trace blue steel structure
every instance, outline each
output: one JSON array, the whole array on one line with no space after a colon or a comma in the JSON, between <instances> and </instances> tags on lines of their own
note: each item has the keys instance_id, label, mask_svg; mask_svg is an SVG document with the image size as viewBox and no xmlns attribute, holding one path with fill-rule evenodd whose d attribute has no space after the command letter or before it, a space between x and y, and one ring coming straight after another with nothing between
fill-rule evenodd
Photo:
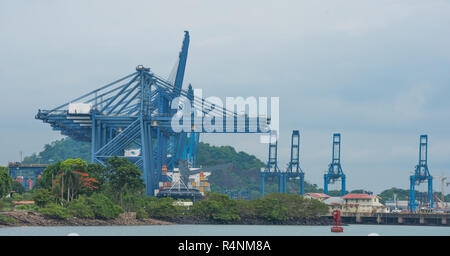
<instances>
[{"instance_id":1,"label":"blue steel structure","mask_svg":"<svg viewBox=\"0 0 450 256\"><path fill-rule=\"evenodd\" d=\"M152 196L158 192L159 182L166 176L161 174L162 166L166 165L168 170L172 170L181 162L188 162L189 167L195 167L200 133L262 133L269 132L270 118L264 117L251 118L246 115L240 115L225 108L220 108L199 97L195 97L191 84L186 91L182 87L187 58L190 34L186 31L176 70L175 82L171 82L153 73L142 65L137 66L135 72L103 86L55 108L50 110L39 110L35 118L49 124L62 134L78 140L91 142L92 148L92 162L104 165L109 158L115 156L124 157L138 166L143 172L143 178L146 185L146 194ZM71 104L90 104L89 112L71 110ZM125 152L130 149L140 149L139 154L126 156ZM173 128L173 120L177 120L185 129L181 130ZM208 122L224 129L211 129L203 124ZM191 113L179 118L181 112Z\"/></svg>"},{"instance_id":2,"label":"blue steel structure","mask_svg":"<svg viewBox=\"0 0 450 256\"><path fill-rule=\"evenodd\" d=\"M268 159L266 167L261 169L260 175L261 179L261 196L264 196L265 192L265 177L278 177L278 192L281 193L285 191L284 187L285 183L285 173L282 173L278 166L277 150L278 142L277 135L274 131L270 133Z\"/></svg>"},{"instance_id":3,"label":"blue steel structure","mask_svg":"<svg viewBox=\"0 0 450 256\"><path fill-rule=\"evenodd\" d=\"M28 189L27 180L31 180L36 185L36 181L39 175L42 175L44 170L48 165L44 164L23 164L19 162L11 162L9 163L8 164L8 172L11 177L15 180L20 176L22 176L23 177L22 184L26 189L27 191Z\"/></svg>"},{"instance_id":4,"label":"blue steel structure","mask_svg":"<svg viewBox=\"0 0 450 256\"><path fill-rule=\"evenodd\" d=\"M417 166L416 164L414 175L410 175L410 189L409 208L411 212L414 212L416 207L415 185L419 185L427 180L428 185L427 202L429 207L433 209L433 188L432 184L433 178L430 174L428 167L427 161L428 145L428 135L421 135L419 143L419 162Z\"/></svg>"},{"instance_id":5,"label":"blue steel structure","mask_svg":"<svg viewBox=\"0 0 450 256\"><path fill-rule=\"evenodd\" d=\"M238 191L224 190L220 193L223 194L227 194L230 200L231 199L239 199L250 200L252 199L249 191L248 190L242 191Z\"/></svg>"},{"instance_id":6,"label":"blue steel structure","mask_svg":"<svg viewBox=\"0 0 450 256\"><path fill-rule=\"evenodd\" d=\"M294 130L291 137L291 159L286 172L285 177L292 178L296 179L297 177L299 180L299 193L300 195L304 195L304 172L301 170L300 165L299 150L300 152L300 134L298 130ZM286 178L284 178L284 192L287 192L287 189Z\"/></svg>"},{"instance_id":7,"label":"blue steel structure","mask_svg":"<svg viewBox=\"0 0 450 256\"><path fill-rule=\"evenodd\" d=\"M300 145L300 134L298 130L294 130L292 134L291 141L291 156L289 164L286 171L281 171L278 167L277 149L278 143L275 133L271 133L269 146L269 150L268 161L266 167L261 170L261 196L264 196L265 190L265 177L274 177L278 178L278 193L287 193L287 179L298 178L300 182L299 187L299 194L304 195L304 173L300 167L299 155Z\"/></svg>"},{"instance_id":8,"label":"blue steel structure","mask_svg":"<svg viewBox=\"0 0 450 256\"><path fill-rule=\"evenodd\" d=\"M333 135L332 156L332 161L330 165L329 166L328 172L324 175L324 193L328 195L328 185L330 184L334 184L335 180L341 179L341 194L343 197L346 193L346 177L342 170L341 163L340 150L341 152L341 134L337 133Z\"/></svg>"}]
</instances>

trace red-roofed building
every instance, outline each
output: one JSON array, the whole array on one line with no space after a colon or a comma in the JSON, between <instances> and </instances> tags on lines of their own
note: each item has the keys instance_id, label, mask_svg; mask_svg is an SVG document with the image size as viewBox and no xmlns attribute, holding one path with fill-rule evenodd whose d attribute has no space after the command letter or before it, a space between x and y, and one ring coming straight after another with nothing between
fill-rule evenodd
<instances>
[{"instance_id":1,"label":"red-roofed building","mask_svg":"<svg viewBox=\"0 0 450 256\"><path fill-rule=\"evenodd\" d=\"M330 197L330 196L327 195L323 193L308 193L304 196L307 198L318 199L316 200L322 201Z\"/></svg>"},{"instance_id":2,"label":"red-roofed building","mask_svg":"<svg viewBox=\"0 0 450 256\"><path fill-rule=\"evenodd\" d=\"M24 205L28 204L29 206L29 204L33 204L36 202L32 201L13 201L11 202L15 205Z\"/></svg>"}]
</instances>

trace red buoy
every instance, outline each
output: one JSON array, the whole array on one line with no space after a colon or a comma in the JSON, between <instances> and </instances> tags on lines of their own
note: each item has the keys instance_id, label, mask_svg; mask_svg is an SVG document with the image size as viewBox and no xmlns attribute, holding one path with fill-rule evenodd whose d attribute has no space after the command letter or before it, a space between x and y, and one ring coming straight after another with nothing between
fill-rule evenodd
<instances>
[{"instance_id":1,"label":"red buoy","mask_svg":"<svg viewBox=\"0 0 450 256\"><path fill-rule=\"evenodd\" d=\"M343 232L343 227L341 225L341 215L339 210L334 210L332 214L333 216L333 227L331 228L331 232Z\"/></svg>"},{"instance_id":2,"label":"red buoy","mask_svg":"<svg viewBox=\"0 0 450 256\"><path fill-rule=\"evenodd\" d=\"M343 232L343 227L332 227L331 230L331 232Z\"/></svg>"}]
</instances>

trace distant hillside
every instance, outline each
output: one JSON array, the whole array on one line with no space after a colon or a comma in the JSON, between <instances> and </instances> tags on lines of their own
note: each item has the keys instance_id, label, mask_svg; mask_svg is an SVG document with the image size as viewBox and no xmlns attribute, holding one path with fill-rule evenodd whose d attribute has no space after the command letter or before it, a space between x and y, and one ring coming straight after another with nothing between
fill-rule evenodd
<instances>
[{"instance_id":1,"label":"distant hillside","mask_svg":"<svg viewBox=\"0 0 450 256\"><path fill-rule=\"evenodd\" d=\"M221 169L214 169L209 179L213 191L221 192L223 190L246 190L253 191L253 194L258 193L259 189L259 169L264 166L263 162L255 157L244 152L237 152L232 146L212 146L206 143L200 143L197 162L198 165L204 167L207 172L209 167L230 163L231 167L225 167Z\"/></svg>"},{"instance_id":2,"label":"distant hillside","mask_svg":"<svg viewBox=\"0 0 450 256\"><path fill-rule=\"evenodd\" d=\"M26 164L30 164L34 163L45 164L54 163L59 160L63 161L70 158L74 159L79 158L84 160L90 163L91 157L91 144L87 142L82 142L69 138L63 138L63 139L55 141L51 143L44 146L44 150L38 153L39 154L34 153L30 156L25 157L22 162Z\"/></svg>"},{"instance_id":3,"label":"distant hillside","mask_svg":"<svg viewBox=\"0 0 450 256\"><path fill-rule=\"evenodd\" d=\"M392 188L385 190L381 193L379 195L381 199L380 201L384 203L385 201L389 201L393 200L395 193L397 196L397 200L408 200L410 192L410 190L403 189L397 188ZM424 198L426 198L426 194L427 193L423 192L416 191L416 195L415 195L417 199ZM446 202L450 202L450 194L444 195L444 199ZM441 197L441 193L439 192L434 192L438 194L439 200Z\"/></svg>"}]
</instances>

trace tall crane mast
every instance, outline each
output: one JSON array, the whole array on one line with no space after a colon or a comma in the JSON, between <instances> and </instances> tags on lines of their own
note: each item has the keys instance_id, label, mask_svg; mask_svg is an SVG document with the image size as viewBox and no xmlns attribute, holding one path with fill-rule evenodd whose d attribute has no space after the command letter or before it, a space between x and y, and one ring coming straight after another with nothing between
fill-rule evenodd
<instances>
[{"instance_id":1,"label":"tall crane mast","mask_svg":"<svg viewBox=\"0 0 450 256\"><path fill-rule=\"evenodd\" d=\"M329 166L328 172L324 175L324 193L328 195L328 184L333 184L336 180L341 179L341 194L343 197L346 193L346 177L344 173L343 172L341 165L341 153L340 155L341 149L341 135L340 133L337 133L333 134L332 157L332 161L330 165Z\"/></svg>"},{"instance_id":2,"label":"tall crane mast","mask_svg":"<svg viewBox=\"0 0 450 256\"><path fill-rule=\"evenodd\" d=\"M275 132L271 132L270 134L269 143L268 160L266 166L267 167L262 168L260 173L261 179L261 196L264 196L265 192L264 188L265 186L265 177L278 177L278 192L281 193L284 191L283 184L284 184L283 180L284 176L278 166L277 148L278 144L277 134Z\"/></svg>"},{"instance_id":3,"label":"tall crane mast","mask_svg":"<svg viewBox=\"0 0 450 256\"><path fill-rule=\"evenodd\" d=\"M179 59L178 64L177 71L174 84L174 88L173 88L175 96L179 96L180 95L183 82L186 65L190 39L189 32L184 30L185 34L184 39L182 44L182 48L179 54Z\"/></svg>"},{"instance_id":4,"label":"tall crane mast","mask_svg":"<svg viewBox=\"0 0 450 256\"><path fill-rule=\"evenodd\" d=\"M294 130L292 133L291 140L291 159L289 163L285 177L287 176L290 177L299 178L300 185L299 190L300 188L299 194L303 195L304 193L304 173L300 167L300 157L299 159L300 153L299 155L300 147L300 134L298 130ZM285 186L284 184L285 191L283 192L287 192L286 189L287 185L286 184L286 178L284 178Z\"/></svg>"},{"instance_id":5,"label":"tall crane mast","mask_svg":"<svg viewBox=\"0 0 450 256\"><path fill-rule=\"evenodd\" d=\"M424 182L428 182L428 188L427 201L430 208L433 208L433 189L432 184L433 178L430 174L428 167L427 159L428 153L428 135L421 135L419 143L419 161L415 168L414 174L410 176L410 189L409 208L411 212L414 212L417 205L415 195L415 186L420 184Z\"/></svg>"}]
</instances>

